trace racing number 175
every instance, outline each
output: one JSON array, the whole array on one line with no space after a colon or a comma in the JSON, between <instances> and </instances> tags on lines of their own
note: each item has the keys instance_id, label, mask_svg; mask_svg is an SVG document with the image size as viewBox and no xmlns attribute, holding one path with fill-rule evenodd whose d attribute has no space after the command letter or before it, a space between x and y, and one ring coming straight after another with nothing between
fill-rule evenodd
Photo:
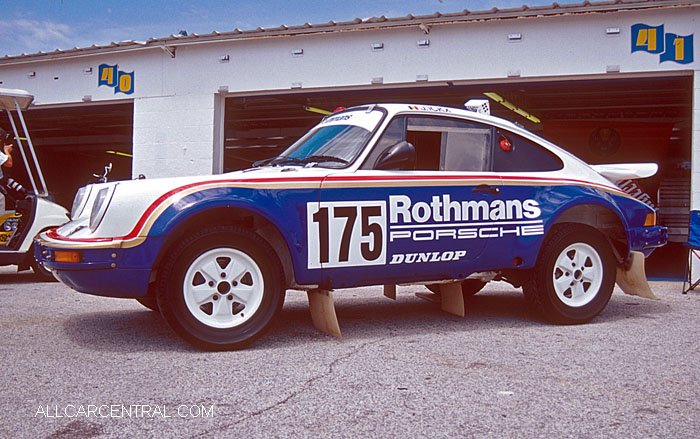
<instances>
[{"instance_id":1,"label":"racing number 175","mask_svg":"<svg viewBox=\"0 0 700 439\"><path fill-rule=\"evenodd\" d=\"M354 203L337 202L307 203L308 260L308 268L357 266L366 265L380 265L386 262L386 203L382 201L363 201Z\"/></svg>"}]
</instances>

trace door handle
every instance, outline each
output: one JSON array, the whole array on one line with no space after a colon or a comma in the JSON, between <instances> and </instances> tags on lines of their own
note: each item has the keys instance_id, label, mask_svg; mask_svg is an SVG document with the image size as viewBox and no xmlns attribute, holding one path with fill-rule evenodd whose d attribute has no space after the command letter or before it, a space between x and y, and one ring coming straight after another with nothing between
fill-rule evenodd
<instances>
[{"instance_id":1,"label":"door handle","mask_svg":"<svg viewBox=\"0 0 700 439\"><path fill-rule=\"evenodd\" d=\"M489 195L487 194L496 195L500 193L500 188L496 186L492 186L484 184L481 184L472 189L473 194L474 193L483 194Z\"/></svg>"}]
</instances>

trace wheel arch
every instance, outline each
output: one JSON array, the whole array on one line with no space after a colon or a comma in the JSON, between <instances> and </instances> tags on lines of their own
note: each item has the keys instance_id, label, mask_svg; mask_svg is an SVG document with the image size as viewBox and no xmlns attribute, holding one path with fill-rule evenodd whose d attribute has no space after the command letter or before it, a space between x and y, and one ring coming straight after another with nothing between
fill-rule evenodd
<instances>
[{"instance_id":1,"label":"wheel arch","mask_svg":"<svg viewBox=\"0 0 700 439\"><path fill-rule=\"evenodd\" d=\"M588 226L602 233L607 239L616 258L619 262L625 259L629 252L629 243L625 225L621 216L616 211L609 207L593 203L586 203L569 207L560 213L552 222L552 227L559 226L566 224L580 224Z\"/></svg>"},{"instance_id":2,"label":"wheel arch","mask_svg":"<svg viewBox=\"0 0 700 439\"><path fill-rule=\"evenodd\" d=\"M292 260L287 241L276 225L264 216L250 209L229 205L215 205L189 212L187 216L180 218L169 227L168 236L160 250L154 262L151 274L149 291L151 291L160 269L161 262L172 248L184 237L196 230L205 227L216 225L226 225L235 224L245 228L255 233L267 242L274 250L283 268L284 285L288 287L294 284L294 272Z\"/></svg>"}]
</instances>

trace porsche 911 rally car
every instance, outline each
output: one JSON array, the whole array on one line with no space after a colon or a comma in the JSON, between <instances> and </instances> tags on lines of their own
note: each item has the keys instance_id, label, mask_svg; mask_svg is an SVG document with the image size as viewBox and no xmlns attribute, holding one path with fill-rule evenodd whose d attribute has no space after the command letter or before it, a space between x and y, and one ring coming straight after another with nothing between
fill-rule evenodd
<instances>
[{"instance_id":1,"label":"porsche 911 rally car","mask_svg":"<svg viewBox=\"0 0 700 439\"><path fill-rule=\"evenodd\" d=\"M286 289L308 290L313 324L327 332L340 334L332 303L332 290L369 285L385 285L385 295L392 296L396 284L425 284L438 294L444 310L464 315L464 294L473 294L491 280L504 280L522 288L527 299L549 320L560 323L581 323L591 320L605 308L616 281L626 292L652 296L643 273L643 257L667 241L667 229L655 225L655 211L617 188L612 181L654 175L657 165L641 164L589 166L571 154L511 122L474 111L436 106L393 104L352 107L330 115L280 155L245 170L214 176L124 181L88 185L77 191L70 222L37 237L35 256L65 284L83 293L136 299L160 313L181 337L205 349L236 349L253 341L272 321L282 304Z\"/></svg>"}]
</instances>

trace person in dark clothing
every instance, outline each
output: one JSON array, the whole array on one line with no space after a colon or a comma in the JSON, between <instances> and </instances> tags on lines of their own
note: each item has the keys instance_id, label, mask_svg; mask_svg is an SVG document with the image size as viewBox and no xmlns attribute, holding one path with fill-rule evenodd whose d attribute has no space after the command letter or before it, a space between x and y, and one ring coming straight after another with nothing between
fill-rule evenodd
<instances>
[{"instance_id":1,"label":"person in dark clothing","mask_svg":"<svg viewBox=\"0 0 700 439\"><path fill-rule=\"evenodd\" d=\"M18 182L12 178L6 176L3 168L11 168L13 165L12 152L14 145L9 143L10 134L2 128L0 128L0 184L6 188L7 190L11 192L11 196L16 199L23 199L27 194L27 190Z\"/></svg>"}]
</instances>

